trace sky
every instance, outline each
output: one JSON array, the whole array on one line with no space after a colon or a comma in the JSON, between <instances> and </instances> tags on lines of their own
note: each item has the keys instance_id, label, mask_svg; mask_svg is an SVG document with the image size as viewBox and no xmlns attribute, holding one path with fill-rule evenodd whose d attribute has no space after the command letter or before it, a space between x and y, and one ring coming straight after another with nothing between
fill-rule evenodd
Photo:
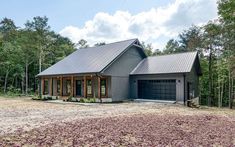
<instances>
[{"instance_id":1,"label":"sky","mask_svg":"<svg viewBox=\"0 0 235 147\"><path fill-rule=\"evenodd\" d=\"M104 42L108 43L127 39L136 38L147 43L151 43L154 49L163 49L167 41L172 38L177 38L179 33L193 25L201 25L206 23L210 20L217 18L217 9L216 0L42 0L38 1L32 0L0 0L0 18L6 17L13 19L17 26L24 27L24 25L27 20L31 20L36 16L47 16L49 19L49 24L54 31L62 35L71 39L76 44L80 39L84 39L88 41L88 44L92 45L98 42Z\"/></svg>"}]
</instances>

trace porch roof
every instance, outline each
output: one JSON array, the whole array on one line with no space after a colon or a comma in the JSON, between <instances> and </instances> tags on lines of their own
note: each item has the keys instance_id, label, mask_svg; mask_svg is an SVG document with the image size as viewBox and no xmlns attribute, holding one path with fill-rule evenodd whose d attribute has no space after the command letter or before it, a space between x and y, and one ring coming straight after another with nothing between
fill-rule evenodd
<instances>
[{"instance_id":1,"label":"porch roof","mask_svg":"<svg viewBox=\"0 0 235 147\"><path fill-rule=\"evenodd\" d=\"M37 75L38 76L62 75L67 74L73 74L94 73L98 73L100 72L110 64L123 53L127 49L134 43L139 40L135 39L130 39L132 40L127 40L108 44L100 46L95 47L91 47L82 49L78 49L74 52L60 61L45 70Z\"/></svg>"}]
</instances>

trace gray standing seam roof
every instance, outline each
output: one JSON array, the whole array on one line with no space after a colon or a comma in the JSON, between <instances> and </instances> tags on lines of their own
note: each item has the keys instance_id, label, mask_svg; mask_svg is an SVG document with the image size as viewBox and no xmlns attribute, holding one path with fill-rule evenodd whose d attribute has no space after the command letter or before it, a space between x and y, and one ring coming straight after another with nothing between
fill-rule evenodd
<instances>
[{"instance_id":1,"label":"gray standing seam roof","mask_svg":"<svg viewBox=\"0 0 235 147\"><path fill-rule=\"evenodd\" d=\"M151 57L146 58L141 61L134 70L130 73L131 75L146 74L158 74L177 73L186 73L190 72L193 66L195 60L197 56L197 52L185 52L187 53L182 53L167 55L163 55Z\"/></svg>"},{"instance_id":2,"label":"gray standing seam roof","mask_svg":"<svg viewBox=\"0 0 235 147\"><path fill-rule=\"evenodd\" d=\"M95 47L91 47L82 49L78 49L74 52L60 61L43 71L36 76L55 75L69 74L90 73L96 73L100 72L114 60L123 52L137 40L138 39L130 39L132 40L127 40L108 44L100 46Z\"/></svg>"}]
</instances>

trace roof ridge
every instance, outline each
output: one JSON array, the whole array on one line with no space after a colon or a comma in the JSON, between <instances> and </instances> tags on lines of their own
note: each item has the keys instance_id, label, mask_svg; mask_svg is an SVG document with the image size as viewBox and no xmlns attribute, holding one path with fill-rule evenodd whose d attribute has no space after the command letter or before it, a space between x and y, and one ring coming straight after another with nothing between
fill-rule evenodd
<instances>
[{"instance_id":1,"label":"roof ridge","mask_svg":"<svg viewBox=\"0 0 235 147\"><path fill-rule=\"evenodd\" d=\"M147 58L157 57L164 56L168 56L181 54L192 53L198 53L198 51L191 51L187 52L182 52L170 54L158 55L154 56L150 56Z\"/></svg>"},{"instance_id":2,"label":"roof ridge","mask_svg":"<svg viewBox=\"0 0 235 147\"><path fill-rule=\"evenodd\" d=\"M133 41L139 39L137 38L133 38L131 39L123 40L109 43L108 43L100 46L103 46L112 44L124 42L128 41L133 40ZM91 46L93 47L80 48L77 49L89 49L97 47L101 47L99 46Z\"/></svg>"}]
</instances>

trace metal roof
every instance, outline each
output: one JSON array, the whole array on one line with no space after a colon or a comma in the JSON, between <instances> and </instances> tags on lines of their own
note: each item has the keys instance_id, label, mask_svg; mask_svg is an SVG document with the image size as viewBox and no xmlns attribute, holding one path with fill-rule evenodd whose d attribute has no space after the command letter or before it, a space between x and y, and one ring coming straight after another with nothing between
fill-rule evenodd
<instances>
[{"instance_id":1,"label":"metal roof","mask_svg":"<svg viewBox=\"0 0 235 147\"><path fill-rule=\"evenodd\" d=\"M146 74L157 74L176 73L186 73L190 72L197 57L197 52L185 52L187 53L182 53L167 55L163 55L151 57L146 58L141 61L134 70L130 73L131 75Z\"/></svg>"},{"instance_id":2,"label":"metal roof","mask_svg":"<svg viewBox=\"0 0 235 147\"><path fill-rule=\"evenodd\" d=\"M60 61L43 71L36 76L55 75L69 74L90 73L96 73L100 72L127 49L134 43L139 40L137 39L129 39L131 40L127 40L108 44L100 46L95 47L91 47L82 49L78 49L74 52Z\"/></svg>"}]
</instances>

